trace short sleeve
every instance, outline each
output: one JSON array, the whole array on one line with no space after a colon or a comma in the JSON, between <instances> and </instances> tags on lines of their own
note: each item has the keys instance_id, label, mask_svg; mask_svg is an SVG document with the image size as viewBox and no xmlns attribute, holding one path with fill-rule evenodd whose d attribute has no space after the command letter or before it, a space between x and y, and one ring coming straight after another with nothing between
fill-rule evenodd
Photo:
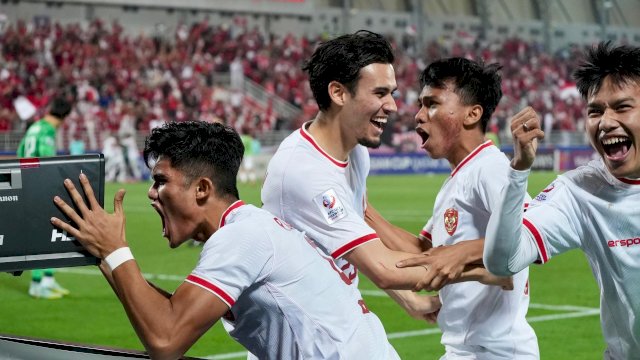
<instances>
[{"instance_id":1,"label":"short sleeve","mask_svg":"<svg viewBox=\"0 0 640 360\"><path fill-rule=\"evenodd\" d=\"M219 230L206 242L196 267L188 277L186 281L201 287L211 292L225 302L229 307L233 306L241 294L251 285L264 279L268 276L274 256L274 249L271 241L266 234L257 234L255 229L246 229L234 224L229 224Z\"/></svg>"},{"instance_id":2,"label":"short sleeve","mask_svg":"<svg viewBox=\"0 0 640 360\"><path fill-rule=\"evenodd\" d=\"M304 231L328 253L335 258L339 258L359 246L378 237L374 230L366 224L361 210L356 209L354 195L348 187L344 178L309 178L302 174L298 173L287 179L288 183L285 187L287 190L284 209L285 213L285 220L294 226Z\"/></svg>"},{"instance_id":3,"label":"short sleeve","mask_svg":"<svg viewBox=\"0 0 640 360\"><path fill-rule=\"evenodd\" d=\"M580 206L571 192L568 185L560 181L556 180L533 199L524 215L523 224L534 240L539 253L539 258L543 264L548 261L551 257L565 252L572 249L581 247L581 241L583 234L581 225L584 220L578 210Z\"/></svg>"},{"instance_id":4,"label":"short sleeve","mask_svg":"<svg viewBox=\"0 0 640 360\"><path fill-rule=\"evenodd\" d=\"M430 242L432 241L433 225L433 217L430 217L429 219L420 232L419 237L422 240L427 240Z\"/></svg>"}]
</instances>

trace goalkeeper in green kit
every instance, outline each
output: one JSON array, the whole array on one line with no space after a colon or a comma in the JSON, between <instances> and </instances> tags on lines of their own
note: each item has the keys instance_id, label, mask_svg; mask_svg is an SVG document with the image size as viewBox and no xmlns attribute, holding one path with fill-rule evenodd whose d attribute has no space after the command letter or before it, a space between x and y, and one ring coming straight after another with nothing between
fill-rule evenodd
<instances>
[{"instance_id":1,"label":"goalkeeper in green kit","mask_svg":"<svg viewBox=\"0 0 640 360\"><path fill-rule=\"evenodd\" d=\"M32 124L27 130L19 145L17 152L17 157L42 157L55 156L57 152L55 141L57 129L69 114L72 108L71 102L62 97L55 97L50 104L49 110L45 116L40 120ZM45 269L43 270L32 270L32 280L29 289L29 295L36 298L49 299L57 299L69 294L69 291L61 286L55 281L53 269Z\"/></svg>"}]
</instances>

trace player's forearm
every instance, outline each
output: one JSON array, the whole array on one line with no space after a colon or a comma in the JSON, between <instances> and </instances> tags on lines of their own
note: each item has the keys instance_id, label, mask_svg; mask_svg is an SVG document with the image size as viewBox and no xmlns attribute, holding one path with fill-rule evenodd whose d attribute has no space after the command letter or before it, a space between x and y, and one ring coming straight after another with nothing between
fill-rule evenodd
<instances>
[{"instance_id":1,"label":"player's forearm","mask_svg":"<svg viewBox=\"0 0 640 360\"><path fill-rule=\"evenodd\" d=\"M535 256L529 249L531 245L527 237L523 235L522 227L523 217L522 206L525 198L529 171L519 171L511 169L509 173L509 182L505 188L502 198L498 203L495 210L490 217L485 238L483 258L485 267L493 274L501 276L509 276L518 272L535 260Z\"/></svg>"},{"instance_id":2,"label":"player's forearm","mask_svg":"<svg viewBox=\"0 0 640 360\"><path fill-rule=\"evenodd\" d=\"M415 257L415 254L405 253L391 250L386 247L379 240L374 240L355 249L345 256L348 261L353 264L366 276L380 288L384 289L411 290L426 275L426 269L420 266L404 268L399 268L394 265L399 261L411 256Z\"/></svg>"},{"instance_id":3,"label":"player's forearm","mask_svg":"<svg viewBox=\"0 0 640 360\"><path fill-rule=\"evenodd\" d=\"M153 358L167 359L176 358L182 355L187 350L173 339L175 328L179 317L172 307L171 300L144 279L135 261L128 261L117 268L112 272L113 285L138 336L144 346Z\"/></svg>"},{"instance_id":4,"label":"player's forearm","mask_svg":"<svg viewBox=\"0 0 640 360\"><path fill-rule=\"evenodd\" d=\"M459 278L450 283L457 283L467 281L475 281L480 282L486 285L491 285L500 286L504 289L509 290L513 289L513 282L511 277L507 276L506 277L493 275L485 268L479 265L470 265L466 266Z\"/></svg>"},{"instance_id":5,"label":"player's forearm","mask_svg":"<svg viewBox=\"0 0 640 360\"><path fill-rule=\"evenodd\" d=\"M483 257L484 245L485 241L483 237L482 239L463 241L457 243L451 246L456 248L456 251L463 255L465 265L466 264L471 264L482 265Z\"/></svg>"},{"instance_id":6,"label":"player's forearm","mask_svg":"<svg viewBox=\"0 0 640 360\"><path fill-rule=\"evenodd\" d=\"M422 251L422 243L417 237L409 232L394 225L389 222L374 208L369 203L365 212L365 219L368 225L374 229L385 246L392 250L401 251L412 253L418 253Z\"/></svg>"}]
</instances>

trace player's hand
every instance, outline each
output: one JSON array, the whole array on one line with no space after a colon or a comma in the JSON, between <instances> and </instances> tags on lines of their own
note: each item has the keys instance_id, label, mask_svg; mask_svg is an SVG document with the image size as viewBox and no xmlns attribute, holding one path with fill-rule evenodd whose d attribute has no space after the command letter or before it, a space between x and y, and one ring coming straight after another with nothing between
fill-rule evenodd
<instances>
[{"instance_id":1,"label":"player's hand","mask_svg":"<svg viewBox=\"0 0 640 360\"><path fill-rule=\"evenodd\" d=\"M431 323L434 323L437 317L437 313L438 313L441 307L441 303L438 295L416 295L414 299L411 304L405 307L405 311L412 317L417 320L425 320Z\"/></svg>"},{"instance_id":2,"label":"player's hand","mask_svg":"<svg viewBox=\"0 0 640 360\"><path fill-rule=\"evenodd\" d=\"M467 264L467 254L459 249L456 244L451 246L441 246L430 249L421 256L403 260L395 265L400 268L406 267L419 266L425 267L427 272L423 278L414 286L414 291L425 290L431 291L437 290L459 278Z\"/></svg>"},{"instance_id":3,"label":"player's hand","mask_svg":"<svg viewBox=\"0 0 640 360\"><path fill-rule=\"evenodd\" d=\"M514 157L511 163L512 168L519 170L525 170L530 168L534 161L537 148L537 141L544 139L544 133L541 128L541 123L538 114L531 107L527 107L514 115L511 121L511 128L514 144Z\"/></svg>"},{"instance_id":4,"label":"player's hand","mask_svg":"<svg viewBox=\"0 0 640 360\"><path fill-rule=\"evenodd\" d=\"M89 204L85 204L81 195L69 179L64 180L64 184L80 214L58 196L54 197L54 202L60 209L67 216L76 224L77 228L60 219L53 217L51 221L53 225L65 231L79 241L87 251L98 258L103 259L116 249L127 246L125 235L125 218L122 204L125 193L125 189L119 189L114 198L114 214L109 214L99 205L88 179L85 174L80 174L80 182Z\"/></svg>"}]
</instances>

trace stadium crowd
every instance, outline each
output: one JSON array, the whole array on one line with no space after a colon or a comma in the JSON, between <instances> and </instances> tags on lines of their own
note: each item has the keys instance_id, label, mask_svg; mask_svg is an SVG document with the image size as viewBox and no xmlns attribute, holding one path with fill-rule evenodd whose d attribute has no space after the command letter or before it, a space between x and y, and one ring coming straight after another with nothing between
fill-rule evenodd
<instances>
[{"instance_id":1,"label":"stadium crowd","mask_svg":"<svg viewBox=\"0 0 640 360\"><path fill-rule=\"evenodd\" d=\"M62 128L68 142L81 138L89 149L100 149L105 138L118 133L125 136L136 130L146 131L167 121L183 121L193 119L224 122L239 130L248 129L257 134L281 126L272 105L263 103L242 92L244 78L259 84L270 94L279 97L301 109L299 117L283 125L294 129L317 112L302 66L303 60L309 57L322 34L312 38L290 34L285 36L266 35L237 18L230 24L211 24L207 20L178 27L174 33L131 36L116 22L108 24L98 19L86 25L18 21L8 25L0 36L0 132L23 129L14 101L21 96L28 99L35 109L31 121L43 114L49 101L61 87L75 86L79 104ZM480 41L467 34L460 34L454 39L441 39L429 42L424 49L416 52L413 41L392 40L397 56L395 67L399 90L396 95L398 112L385 143L396 147L403 142L404 150L412 150L418 85L414 80L427 63L442 57L460 56L502 64L504 97L489 126L490 132L508 131L507 119L525 104L529 104L544 116L544 129L573 130L583 128L582 102L573 83L566 82L578 58L579 47L564 49L554 54L547 53L537 44L515 39L507 39L502 43Z\"/></svg>"}]
</instances>

